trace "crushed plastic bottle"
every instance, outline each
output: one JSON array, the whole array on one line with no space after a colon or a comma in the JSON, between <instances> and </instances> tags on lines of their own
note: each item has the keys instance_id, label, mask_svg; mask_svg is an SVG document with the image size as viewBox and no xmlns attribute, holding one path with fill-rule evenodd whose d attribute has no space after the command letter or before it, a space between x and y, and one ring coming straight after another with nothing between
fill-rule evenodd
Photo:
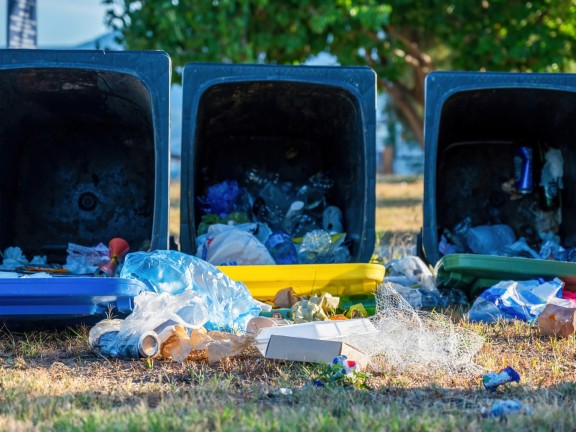
<instances>
[{"instance_id":1,"label":"crushed plastic bottle","mask_svg":"<svg viewBox=\"0 0 576 432\"><path fill-rule=\"evenodd\" d=\"M490 373L484 374L482 378L482 382L486 390L490 392L496 391L499 386L508 383L513 382L520 383L520 376L517 371L509 366L497 373Z\"/></svg>"},{"instance_id":2,"label":"crushed plastic bottle","mask_svg":"<svg viewBox=\"0 0 576 432\"><path fill-rule=\"evenodd\" d=\"M265 245L277 264L294 264L298 263L298 257L297 252L291 237L285 232L280 230L276 230L269 237Z\"/></svg>"},{"instance_id":3,"label":"crushed plastic bottle","mask_svg":"<svg viewBox=\"0 0 576 432\"><path fill-rule=\"evenodd\" d=\"M332 239L329 233L323 230L313 230L304 235L300 248L298 252L299 259L301 263L323 263L330 256L332 249Z\"/></svg>"}]
</instances>

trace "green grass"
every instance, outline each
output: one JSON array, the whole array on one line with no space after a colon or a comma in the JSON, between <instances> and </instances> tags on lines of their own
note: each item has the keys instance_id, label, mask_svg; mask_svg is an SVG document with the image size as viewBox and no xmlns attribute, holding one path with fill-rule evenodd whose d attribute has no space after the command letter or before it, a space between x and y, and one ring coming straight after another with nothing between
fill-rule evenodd
<instances>
[{"instance_id":1,"label":"green grass","mask_svg":"<svg viewBox=\"0 0 576 432\"><path fill-rule=\"evenodd\" d=\"M539 430L570 431L576 427L575 339L553 340L540 336L537 330L525 323L485 325L461 323L486 337L487 343L477 357L478 364L489 370L497 370L507 365L515 367L522 375L522 383L502 387L494 394L486 392L480 384L480 375L461 375L441 373L413 375L410 371L389 369L368 377L369 390L337 386L315 387L310 384L322 366L260 359L253 350L214 365L189 361L181 364L156 359L150 368L144 361L107 360L88 351L85 330L43 333L42 355L29 356L25 342L29 333L3 333L0 345L0 430L75 430L82 431L119 430L217 430L392 430L438 431L483 430ZM512 415L505 420L482 417L496 399L518 399L533 409L532 415ZM281 395L280 388L290 388L293 394Z\"/></svg>"}]
</instances>

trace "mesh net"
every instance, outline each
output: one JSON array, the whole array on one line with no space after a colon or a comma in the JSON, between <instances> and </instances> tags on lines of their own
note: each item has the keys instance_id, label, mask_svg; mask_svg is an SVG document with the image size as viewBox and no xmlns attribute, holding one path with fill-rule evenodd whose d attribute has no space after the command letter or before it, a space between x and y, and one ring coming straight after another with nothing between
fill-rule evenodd
<instances>
[{"instance_id":1,"label":"mesh net","mask_svg":"<svg viewBox=\"0 0 576 432\"><path fill-rule=\"evenodd\" d=\"M440 370L452 373L459 372L477 373L479 369L472 360L484 343L484 339L475 333L456 325L445 315L433 312L417 311L386 281L379 285L376 294L377 311L372 320L378 331L367 337L345 340L348 344L363 352L369 357L372 368L377 371L389 366L421 373L433 373Z\"/></svg>"}]
</instances>

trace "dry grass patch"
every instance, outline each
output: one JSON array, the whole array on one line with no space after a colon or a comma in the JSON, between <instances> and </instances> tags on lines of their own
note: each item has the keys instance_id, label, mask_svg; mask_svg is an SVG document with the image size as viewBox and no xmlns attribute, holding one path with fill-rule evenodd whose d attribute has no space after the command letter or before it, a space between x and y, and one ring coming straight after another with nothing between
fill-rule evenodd
<instances>
[{"instance_id":1,"label":"dry grass patch","mask_svg":"<svg viewBox=\"0 0 576 432\"><path fill-rule=\"evenodd\" d=\"M190 429L241 430L276 429L303 430L303 418L320 430L342 430L352 428L374 428L382 430L488 430L496 425L508 430L520 427L524 430L572 430L576 425L576 338L559 340L541 337L536 327L523 323L472 324L460 322L466 327L484 336L487 342L475 360L486 371L497 371L509 364L521 373L522 383L504 386L495 393L487 393L480 384L481 372L472 375L443 373L417 374L392 368L372 375L367 382L372 390L360 390L335 386L319 388L310 385L321 365L264 360L252 349L241 356L212 365L202 362L187 362L180 364L162 360L147 361L107 359L90 352L86 340L86 329L61 332L43 332L41 337L27 333L3 333L0 344L0 430L26 430L30 427L49 430L128 430L135 424L146 430ZM519 399L534 410L531 416L510 417L506 423L482 417L482 411L489 409L495 399ZM33 339L39 344L37 353L30 355L29 343ZM280 388L291 388L292 395L281 395Z\"/></svg>"}]
</instances>

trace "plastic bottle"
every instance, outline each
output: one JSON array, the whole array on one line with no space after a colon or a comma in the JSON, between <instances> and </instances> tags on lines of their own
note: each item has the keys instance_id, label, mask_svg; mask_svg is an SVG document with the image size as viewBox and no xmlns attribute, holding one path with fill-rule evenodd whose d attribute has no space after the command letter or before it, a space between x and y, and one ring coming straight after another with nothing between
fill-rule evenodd
<instances>
[{"instance_id":1,"label":"plastic bottle","mask_svg":"<svg viewBox=\"0 0 576 432\"><path fill-rule=\"evenodd\" d=\"M292 239L285 231L277 230L271 234L266 243L267 248L277 264L294 264L298 263L298 256Z\"/></svg>"},{"instance_id":2,"label":"plastic bottle","mask_svg":"<svg viewBox=\"0 0 576 432\"><path fill-rule=\"evenodd\" d=\"M454 231L459 241L465 245L467 249L473 253L495 255L502 255L506 247L516 242L516 238L514 232L510 226L502 224L490 225L482 225L471 227L471 218L466 218L455 227Z\"/></svg>"},{"instance_id":3,"label":"plastic bottle","mask_svg":"<svg viewBox=\"0 0 576 432\"><path fill-rule=\"evenodd\" d=\"M288 210L285 215L282 224L283 229L289 234L293 234L293 231L297 224L299 219L302 215L304 210L304 202L298 200L293 202Z\"/></svg>"},{"instance_id":4,"label":"plastic bottle","mask_svg":"<svg viewBox=\"0 0 576 432\"><path fill-rule=\"evenodd\" d=\"M325 197L324 193L319 189L308 185L304 185L298 190L297 195L297 199L304 202L304 207L307 212L315 215L320 216L324 210L326 204Z\"/></svg>"},{"instance_id":5,"label":"plastic bottle","mask_svg":"<svg viewBox=\"0 0 576 432\"><path fill-rule=\"evenodd\" d=\"M482 225L471 228L466 236L466 241L468 246L473 253L497 255L503 253L506 246L513 244L517 240L513 231L508 225L500 224L495 225Z\"/></svg>"},{"instance_id":6,"label":"plastic bottle","mask_svg":"<svg viewBox=\"0 0 576 432\"><path fill-rule=\"evenodd\" d=\"M334 234L343 232L342 218L342 211L338 207L334 206L329 206L324 210L322 215L323 223L323 229L329 233Z\"/></svg>"},{"instance_id":7,"label":"plastic bottle","mask_svg":"<svg viewBox=\"0 0 576 432\"><path fill-rule=\"evenodd\" d=\"M326 262L330 257L332 250L332 239L329 233L323 230L313 230L304 235L300 249L298 253L299 259L301 263L317 263Z\"/></svg>"},{"instance_id":8,"label":"plastic bottle","mask_svg":"<svg viewBox=\"0 0 576 432\"><path fill-rule=\"evenodd\" d=\"M278 175L274 180L267 183L261 191L258 197L254 202L253 211L260 221L266 222L275 227L280 226L284 216L290 204L286 196L279 186L278 179Z\"/></svg>"}]
</instances>

